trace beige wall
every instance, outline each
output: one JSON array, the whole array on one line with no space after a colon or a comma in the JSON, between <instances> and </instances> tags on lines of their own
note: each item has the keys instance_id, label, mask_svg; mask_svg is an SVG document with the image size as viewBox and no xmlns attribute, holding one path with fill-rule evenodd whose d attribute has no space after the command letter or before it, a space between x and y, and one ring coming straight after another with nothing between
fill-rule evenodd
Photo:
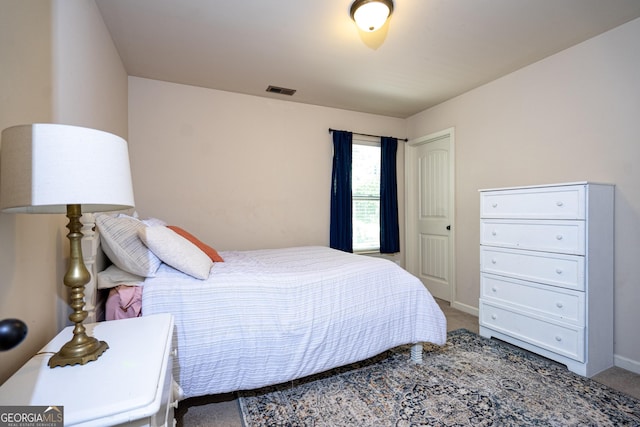
<instances>
[{"instance_id":1,"label":"beige wall","mask_svg":"<svg viewBox=\"0 0 640 427\"><path fill-rule=\"evenodd\" d=\"M640 373L640 336L637 331L640 319L640 191L640 50L640 19L618 28L407 119L409 138L415 138L455 126L456 174L456 275L459 304L477 308L479 293L479 200L478 189L498 187L588 180L615 184L615 342L616 364Z\"/></svg>"},{"instance_id":2,"label":"beige wall","mask_svg":"<svg viewBox=\"0 0 640 427\"><path fill-rule=\"evenodd\" d=\"M56 250L58 224L52 216L9 215L0 213L0 307L0 318L19 318L27 323L29 330L26 340L16 349L0 353L0 384L55 333L54 309L57 297L54 276L57 267ZM51 4L47 2L23 2L3 0L0 6L0 128L31 122L48 122L52 120L51 43Z\"/></svg>"},{"instance_id":3,"label":"beige wall","mask_svg":"<svg viewBox=\"0 0 640 427\"><path fill-rule=\"evenodd\" d=\"M181 85L129 77L129 140L137 209L142 216L154 216L184 227L208 243L221 250L278 247L301 245L329 245L329 215L332 154L332 139L327 128L404 137L405 120L399 119ZM403 194L403 147L401 143L398 154L399 194Z\"/></svg>"},{"instance_id":4,"label":"beige wall","mask_svg":"<svg viewBox=\"0 0 640 427\"><path fill-rule=\"evenodd\" d=\"M54 122L98 129L116 134L126 139L128 135L127 97L128 93L126 72L94 0L54 0L53 57L53 100Z\"/></svg>"},{"instance_id":5,"label":"beige wall","mask_svg":"<svg viewBox=\"0 0 640 427\"><path fill-rule=\"evenodd\" d=\"M52 122L86 126L114 132L126 137L127 125L127 77L93 0L18 1L0 0L0 129L19 124L42 122ZM26 340L13 350L0 353L0 384L4 381L67 324L68 305L66 292L62 280L66 266L67 249L65 217L55 215L16 215L0 213L0 319L13 317L21 319L27 323L29 330Z\"/></svg>"}]
</instances>

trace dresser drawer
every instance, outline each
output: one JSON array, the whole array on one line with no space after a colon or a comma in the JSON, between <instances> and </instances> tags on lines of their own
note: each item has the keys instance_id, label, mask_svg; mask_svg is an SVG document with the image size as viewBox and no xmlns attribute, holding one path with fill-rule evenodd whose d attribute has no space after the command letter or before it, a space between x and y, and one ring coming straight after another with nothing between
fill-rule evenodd
<instances>
[{"instance_id":1,"label":"dresser drawer","mask_svg":"<svg viewBox=\"0 0 640 427\"><path fill-rule=\"evenodd\" d=\"M480 237L482 245L486 245L570 254L585 255L585 230L584 221L540 220L520 220L482 219L481 224Z\"/></svg>"},{"instance_id":2,"label":"dresser drawer","mask_svg":"<svg viewBox=\"0 0 640 427\"><path fill-rule=\"evenodd\" d=\"M486 218L561 219L585 219L585 185L574 185L572 186L565 186L537 188L526 188L507 190L483 191L481 195L481 217Z\"/></svg>"},{"instance_id":3,"label":"dresser drawer","mask_svg":"<svg viewBox=\"0 0 640 427\"><path fill-rule=\"evenodd\" d=\"M533 315L480 299L480 325L527 342L550 351L581 362L585 361L584 327L573 326L568 324L553 322L543 317Z\"/></svg>"},{"instance_id":4,"label":"dresser drawer","mask_svg":"<svg viewBox=\"0 0 640 427\"><path fill-rule=\"evenodd\" d=\"M520 280L483 273L481 277L481 298L505 305L515 306L522 310L574 324L578 326L585 326L584 304L585 300L584 292L575 291L548 286Z\"/></svg>"},{"instance_id":5,"label":"dresser drawer","mask_svg":"<svg viewBox=\"0 0 640 427\"><path fill-rule=\"evenodd\" d=\"M583 291L585 290L585 282L584 277L585 269L583 256L511 249L505 249L488 246L481 246L480 253L480 267L481 271L560 287Z\"/></svg>"}]
</instances>

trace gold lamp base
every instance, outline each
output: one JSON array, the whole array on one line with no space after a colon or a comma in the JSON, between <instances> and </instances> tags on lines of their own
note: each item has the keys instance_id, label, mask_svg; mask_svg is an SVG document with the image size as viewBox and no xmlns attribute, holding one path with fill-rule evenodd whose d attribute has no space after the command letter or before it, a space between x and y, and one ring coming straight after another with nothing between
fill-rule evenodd
<instances>
[{"instance_id":1,"label":"gold lamp base","mask_svg":"<svg viewBox=\"0 0 640 427\"><path fill-rule=\"evenodd\" d=\"M90 279L90 274L84 264L81 247L81 240L83 236L81 229L82 225L80 221L81 213L81 208L79 204L67 205L67 216L69 220L67 227L69 231L67 236L70 241L70 256L69 265L64 278L64 284L70 288L70 305L75 311L69 315L69 320L75 323L73 338L62 347L48 362L49 367L80 364L82 365L95 360L109 348L106 342L98 340L87 335L83 322L88 314L84 309L84 288Z\"/></svg>"},{"instance_id":2,"label":"gold lamp base","mask_svg":"<svg viewBox=\"0 0 640 427\"><path fill-rule=\"evenodd\" d=\"M109 348L108 344L104 341L100 341L93 337L90 337L85 334L87 342L83 344L77 345L72 340L67 343L55 354L49 360L48 365L52 368L57 366L61 366L79 364L83 365L91 361L95 361L100 356ZM79 335L75 335L74 338L78 336Z\"/></svg>"}]
</instances>

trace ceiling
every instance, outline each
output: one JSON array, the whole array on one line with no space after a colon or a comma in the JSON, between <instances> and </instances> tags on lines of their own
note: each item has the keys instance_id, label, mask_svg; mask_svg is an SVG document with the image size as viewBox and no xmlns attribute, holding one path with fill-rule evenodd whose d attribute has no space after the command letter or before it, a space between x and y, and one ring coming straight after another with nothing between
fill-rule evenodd
<instances>
[{"instance_id":1,"label":"ceiling","mask_svg":"<svg viewBox=\"0 0 640 427\"><path fill-rule=\"evenodd\" d=\"M396 117L405 118L636 18L640 17L640 0L394 0L395 9L388 23L376 33L365 33L357 29L349 15L350 0L95 0L129 75L240 93ZM269 84L298 90L292 97L265 92Z\"/></svg>"}]
</instances>

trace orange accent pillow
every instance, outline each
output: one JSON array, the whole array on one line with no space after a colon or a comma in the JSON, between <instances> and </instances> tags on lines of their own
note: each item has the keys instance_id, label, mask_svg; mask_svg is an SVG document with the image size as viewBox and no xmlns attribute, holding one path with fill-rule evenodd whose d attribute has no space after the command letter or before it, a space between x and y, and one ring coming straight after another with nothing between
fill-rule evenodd
<instances>
[{"instance_id":1,"label":"orange accent pillow","mask_svg":"<svg viewBox=\"0 0 640 427\"><path fill-rule=\"evenodd\" d=\"M221 257L215 249L207 245L185 230L177 226L168 225L167 227L188 240L195 245L207 255L214 262L224 262L223 258Z\"/></svg>"}]
</instances>

